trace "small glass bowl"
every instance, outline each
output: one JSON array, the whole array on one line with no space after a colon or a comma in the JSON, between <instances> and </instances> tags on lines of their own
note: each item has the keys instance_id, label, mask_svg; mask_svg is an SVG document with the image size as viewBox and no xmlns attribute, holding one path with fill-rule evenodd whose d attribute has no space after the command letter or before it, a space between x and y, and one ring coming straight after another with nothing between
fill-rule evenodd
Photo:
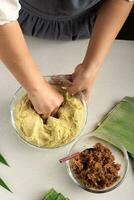
<instances>
[{"instance_id":1,"label":"small glass bowl","mask_svg":"<svg viewBox=\"0 0 134 200\"><path fill-rule=\"evenodd\" d=\"M10 116L12 125L14 128L17 134L22 140L22 141L31 146L39 149L53 149L68 145L69 144L72 142L81 135L84 128L87 120L87 116L88 112L87 113L88 108L87 110L87 105L84 99L84 97L82 93L81 91L78 95L78 98L80 98L84 106L85 114L82 126L80 132L75 135L76 136L72 138L68 143L64 144L54 147L41 147L29 142L24 139L26 138L23 138L21 131L16 127L15 118L15 109L16 105L25 94L26 96L26 90L22 87L20 87L15 93L11 101L10 106ZM45 76L44 78L49 82L52 84L54 84L55 82L56 81L52 78L56 76ZM66 76L62 75L60 75L62 78L62 80L59 85L63 84L65 86L68 81L66 81ZM57 81L56 83L57 84Z\"/></svg>"},{"instance_id":2,"label":"small glass bowl","mask_svg":"<svg viewBox=\"0 0 134 200\"><path fill-rule=\"evenodd\" d=\"M80 187L89 192L96 193L105 193L111 191L119 186L124 180L127 174L129 166L129 161L127 152L125 148L120 144L119 143L120 149L109 143L103 140L96 137L95 137L93 133L89 133L80 137L73 145L68 154L69 155L71 155L77 152L81 152L86 149L91 148L97 143L99 143L103 144L110 149L113 154L115 157L115 162L121 164L121 168L119 172L120 178L116 183L109 187L107 187L104 189L102 189L88 188L82 185L75 177L74 173L72 172L71 165L71 160L66 161L66 166L69 176L73 181L75 183Z\"/></svg>"}]
</instances>

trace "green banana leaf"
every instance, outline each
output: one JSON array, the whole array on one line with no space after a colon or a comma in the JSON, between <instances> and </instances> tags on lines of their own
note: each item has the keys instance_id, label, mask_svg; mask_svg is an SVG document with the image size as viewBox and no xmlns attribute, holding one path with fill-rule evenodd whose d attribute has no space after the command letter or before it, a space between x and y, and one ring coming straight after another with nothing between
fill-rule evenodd
<instances>
[{"instance_id":1,"label":"green banana leaf","mask_svg":"<svg viewBox=\"0 0 134 200\"><path fill-rule=\"evenodd\" d=\"M0 178L0 186L11 192L12 192L7 185L3 180L4 179ZM9 165L5 159L2 155L1 153L0 156L0 163L4 164L5 165L9 166Z\"/></svg>"},{"instance_id":2,"label":"green banana leaf","mask_svg":"<svg viewBox=\"0 0 134 200\"><path fill-rule=\"evenodd\" d=\"M134 160L134 155L131 154L131 155Z\"/></svg>"},{"instance_id":3,"label":"green banana leaf","mask_svg":"<svg viewBox=\"0 0 134 200\"><path fill-rule=\"evenodd\" d=\"M4 164L8 166L9 166L9 165L5 159L2 155L1 153L0 156L0 163Z\"/></svg>"},{"instance_id":4,"label":"green banana leaf","mask_svg":"<svg viewBox=\"0 0 134 200\"><path fill-rule=\"evenodd\" d=\"M45 195L42 200L71 200L68 198L64 197L64 195L60 193L59 193L53 188L51 188Z\"/></svg>"},{"instance_id":5,"label":"green banana leaf","mask_svg":"<svg viewBox=\"0 0 134 200\"><path fill-rule=\"evenodd\" d=\"M109 142L113 144L119 148L119 143L122 143L129 153L134 157L134 97L124 97L112 110L98 126L94 132L96 136Z\"/></svg>"},{"instance_id":6,"label":"green banana leaf","mask_svg":"<svg viewBox=\"0 0 134 200\"><path fill-rule=\"evenodd\" d=\"M7 185L2 179L1 177L0 179L0 186L4 188L10 192L12 192Z\"/></svg>"},{"instance_id":7,"label":"green banana leaf","mask_svg":"<svg viewBox=\"0 0 134 200\"><path fill-rule=\"evenodd\" d=\"M58 194L55 190L56 189L51 188L45 195L45 197L41 200L50 200L48 199L52 200L50 199L55 200L57 198Z\"/></svg>"}]
</instances>

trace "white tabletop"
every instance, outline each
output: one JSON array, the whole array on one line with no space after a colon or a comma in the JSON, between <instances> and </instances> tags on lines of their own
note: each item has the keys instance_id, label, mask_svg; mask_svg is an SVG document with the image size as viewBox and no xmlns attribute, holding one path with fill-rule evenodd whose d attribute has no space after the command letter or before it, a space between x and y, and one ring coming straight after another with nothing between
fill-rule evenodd
<instances>
[{"instance_id":1,"label":"white tabletop","mask_svg":"<svg viewBox=\"0 0 134 200\"><path fill-rule=\"evenodd\" d=\"M13 195L0 187L0 200L40 200L43 196L43 195L49 188L54 187L57 191L61 192L72 200L120 200L118 199L125 200L127 199L132 200L134 197L134 173L131 164L128 175L123 184L113 191L105 194L95 194L89 193L81 189L72 182L68 176L64 165L59 164L58 159L64 156L71 145L66 146L66 147L48 151L35 149L24 144L17 136L10 123L9 110L9 105L12 97L19 85L12 75L7 70L0 62L0 152L5 156L11 167L9 168L3 165L0 165L0 176L6 181L13 191ZM97 78L90 96L88 121L83 133L91 131L96 124L102 117L105 113L109 111L113 105L125 96L134 96L134 42L128 41L115 41L115 42ZM86 50L88 40L84 40L72 42L58 42L42 40L40 39L27 37L27 42L30 50L33 56L36 60L43 74L47 75L54 74L64 74L73 72L74 67L81 62Z\"/></svg>"}]
</instances>

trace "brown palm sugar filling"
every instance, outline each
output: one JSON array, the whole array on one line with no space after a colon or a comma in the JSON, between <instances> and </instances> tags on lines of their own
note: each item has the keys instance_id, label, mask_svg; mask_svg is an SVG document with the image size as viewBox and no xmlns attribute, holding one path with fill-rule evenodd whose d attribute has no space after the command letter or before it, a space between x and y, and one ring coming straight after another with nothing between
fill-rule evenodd
<instances>
[{"instance_id":1,"label":"brown palm sugar filling","mask_svg":"<svg viewBox=\"0 0 134 200\"><path fill-rule=\"evenodd\" d=\"M78 182L87 188L104 189L111 186L115 183L120 179L119 172L121 165L115 162L115 158L110 149L100 143L96 143L93 148L87 149L83 151L76 157L71 160L71 169L75 178L79 181Z\"/></svg>"}]
</instances>

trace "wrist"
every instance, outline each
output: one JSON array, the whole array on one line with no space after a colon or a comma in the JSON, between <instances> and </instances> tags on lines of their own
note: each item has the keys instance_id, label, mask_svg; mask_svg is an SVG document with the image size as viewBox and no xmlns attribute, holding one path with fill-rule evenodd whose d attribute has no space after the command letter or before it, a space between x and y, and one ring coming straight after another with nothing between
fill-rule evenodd
<instances>
[{"instance_id":1,"label":"wrist","mask_svg":"<svg viewBox=\"0 0 134 200\"><path fill-rule=\"evenodd\" d=\"M47 92L48 88L48 84L49 85L47 81L46 80L42 80L44 81L41 81L32 85L32 86L27 89L28 93L32 96L38 95L39 94L43 92L43 91Z\"/></svg>"},{"instance_id":2,"label":"wrist","mask_svg":"<svg viewBox=\"0 0 134 200\"><path fill-rule=\"evenodd\" d=\"M82 63L83 66L87 72L92 70L97 73L99 70L101 65L100 64L97 60L88 60L84 59Z\"/></svg>"}]
</instances>

